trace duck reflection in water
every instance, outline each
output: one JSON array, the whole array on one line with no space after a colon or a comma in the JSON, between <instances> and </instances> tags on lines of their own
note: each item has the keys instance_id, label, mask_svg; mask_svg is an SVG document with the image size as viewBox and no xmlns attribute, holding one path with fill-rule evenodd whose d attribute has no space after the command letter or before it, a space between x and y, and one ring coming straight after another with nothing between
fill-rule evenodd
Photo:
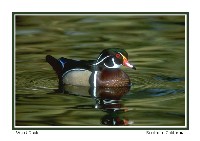
<instances>
[{"instance_id":1,"label":"duck reflection in water","mask_svg":"<svg viewBox=\"0 0 200 141\"><path fill-rule=\"evenodd\" d=\"M133 121L127 119L122 116L121 115L125 112L127 112L131 110L123 106L121 98L129 92L130 88L130 86L124 87L95 87L97 88L89 87L84 87L68 85L63 86L65 87L60 87L58 91L57 89L57 92L61 92L67 94L85 97L92 98L95 102L96 103L92 106L86 105L81 105L75 106L75 108L82 109L86 109L87 107L90 109L92 108L99 109L106 113L100 120L101 125L116 126L124 126L133 124Z\"/></svg>"},{"instance_id":2,"label":"duck reflection in water","mask_svg":"<svg viewBox=\"0 0 200 141\"><path fill-rule=\"evenodd\" d=\"M128 58L128 53L124 49L116 48L109 48L103 50L95 60L76 60L62 57L58 59L50 55L46 55L46 61L51 65L53 69L56 73L59 81L59 91L62 91L62 88L64 88L64 91L70 94L74 94L83 96L87 96L88 92L93 98L96 101L95 108L101 109L108 114L102 118L102 124L111 125L126 125L129 123L127 120L119 118L119 111L123 111L122 105L120 103L120 98L124 95L129 91L131 83L129 76L119 67L124 66L131 69L136 70L136 67L132 64L129 63Z\"/></svg>"}]
</instances>

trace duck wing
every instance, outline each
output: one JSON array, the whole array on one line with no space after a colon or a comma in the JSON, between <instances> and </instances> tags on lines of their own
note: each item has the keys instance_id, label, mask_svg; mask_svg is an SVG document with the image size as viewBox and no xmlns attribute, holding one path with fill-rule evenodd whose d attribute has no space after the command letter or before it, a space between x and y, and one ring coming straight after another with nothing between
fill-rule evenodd
<instances>
[{"instance_id":1,"label":"duck wing","mask_svg":"<svg viewBox=\"0 0 200 141\"><path fill-rule=\"evenodd\" d=\"M50 55L47 55L46 57L46 61L50 64L58 76L59 79L65 72L66 72L73 69L83 69L87 70L92 71L93 67L93 62L94 64L95 60L77 60L69 59L62 57L58 59L57 59Z\"/></svg>"}]
</instances>

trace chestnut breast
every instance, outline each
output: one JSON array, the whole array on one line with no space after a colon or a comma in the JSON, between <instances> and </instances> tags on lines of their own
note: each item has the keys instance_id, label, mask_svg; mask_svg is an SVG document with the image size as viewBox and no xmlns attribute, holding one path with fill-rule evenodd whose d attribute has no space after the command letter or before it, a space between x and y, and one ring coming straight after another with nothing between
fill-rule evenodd
<instances>
[{"instance_id":1,"label":"chestnut breast","mask_svg":"<svg viewBox=\"0 0 200 141\"><path fill-rule=\"evenodd\" d=\"M117 87L130 86L130 80L128 76L125 72L120 69L110 69L104 68L103 70L99 71L98 70L97 77L97 81L96 79L97 86L108 87Z\"/></svg>"}]
</instances>

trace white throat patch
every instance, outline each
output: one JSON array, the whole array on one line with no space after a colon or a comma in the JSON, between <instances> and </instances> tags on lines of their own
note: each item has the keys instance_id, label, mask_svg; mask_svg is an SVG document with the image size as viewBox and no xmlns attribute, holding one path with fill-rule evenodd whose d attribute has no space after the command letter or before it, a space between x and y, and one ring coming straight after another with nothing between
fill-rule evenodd
<instances>
[{"instance_id":1,"label":"white throat patch","mask_svg":"<svg viewBox=\"0 0 200 141\"><path fill-rule=\"evenodd\" d=\"M114 58L112 58L113 66L107 66L104 62L104 66L108 68L120 68L121 67L121 63L120 65L115 63Z\"/></svg>"}]
</instances>

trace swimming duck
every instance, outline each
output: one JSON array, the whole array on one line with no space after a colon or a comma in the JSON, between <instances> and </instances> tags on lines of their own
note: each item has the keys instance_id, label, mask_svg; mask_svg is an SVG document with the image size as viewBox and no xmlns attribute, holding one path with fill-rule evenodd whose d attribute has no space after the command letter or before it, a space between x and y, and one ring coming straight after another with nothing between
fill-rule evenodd
<instances>
[{"instance_id":1,"label":"swimming duck","mask_svg":"<svg viewBox=\"0 0 200 141\"><path fill-rule=\"evenodd\" d=\"M75 60L62 57L58 59L54 58L53 56L49 55L46 56L46 60L52 67L55 71L58 77L59 81L59 85L65 85L63 84L80 86L103 87L117 87L130 86L131 84L130 80L128 76L124 71L120 69L121 66L125 66L129 68L134 69L136 70L135 66L130 64L128 61L128 54L124 49L116 48L110 48L102 51L96 60Z\"/></svg>"}]
</instances>

